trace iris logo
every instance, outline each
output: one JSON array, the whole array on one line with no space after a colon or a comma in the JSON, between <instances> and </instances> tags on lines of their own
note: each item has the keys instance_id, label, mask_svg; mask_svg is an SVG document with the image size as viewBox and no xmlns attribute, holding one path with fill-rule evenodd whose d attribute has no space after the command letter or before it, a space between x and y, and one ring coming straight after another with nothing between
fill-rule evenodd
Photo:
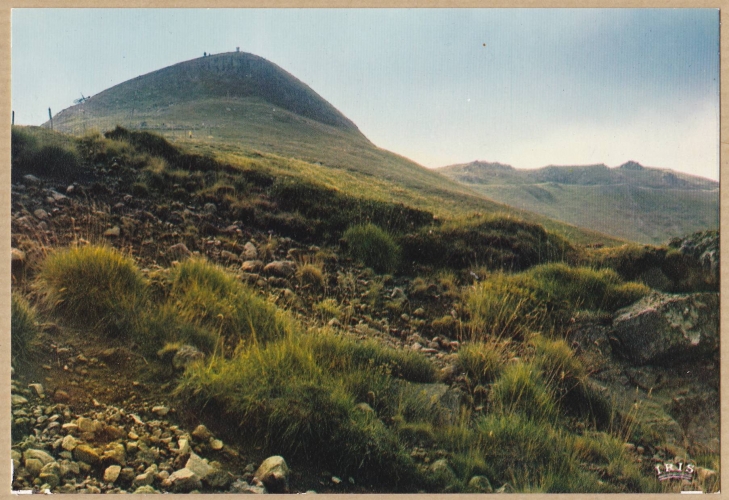
<instances>
[{"instance_id":1,"label":"iris logo","mask_svg":"<svg viewBox=\"0 0 729 500\"><path fill-rule=\"evenodd\" d=\"M676 479L679 480L691 480L695 471L695 464L686 464L684 469L684 463L681 462L677 464L671 463L665 463L661 465L656 465L655 468L659 481L672 480Z\"/></svg>"}]
</instances>

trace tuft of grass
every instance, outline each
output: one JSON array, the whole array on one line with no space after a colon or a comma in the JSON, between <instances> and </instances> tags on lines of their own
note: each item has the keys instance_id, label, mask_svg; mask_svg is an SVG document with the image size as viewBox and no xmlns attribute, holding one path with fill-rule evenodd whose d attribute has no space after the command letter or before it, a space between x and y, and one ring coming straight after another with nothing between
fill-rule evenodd
<instances>
[{"instance_id":1,"label":"tuft of grass","mask_svg":"<svg viewBox=\"0 0 729 500\"><path fill-rule=\"evenodd\" d=\"M458 364L461 370L465 372L474 386L478 384L485 385L492 382L498 378L503 371L505 364L503 350L499 344L493 343L476 342L463 345L458 352Z\"/></svg>"},{"instance_id":2,"label":"tuft of grass","mask_svg":"<svg viewBox=\"0 0 729 500\"><path fill-rule=\"evenodd\" d=\"M532 280L524 276L517 277L503 273L496 273L466 293L466 308L470 315L470 335L473 340L492 338L498 339L504 337L525 337L531 331L539 327L544 321L546 314L546 309L543 303L539 301L537 294L537 284Z\"/></svg>"},{"instance_id":3,"label":"tuft of grass","mask_svg":"<svg viewBox=\"0 0 729 500\"><path fill-rule=\"evenodd\" d=\"M613 312L638 300L649 292L649 287L636 283L625 283L614 271L607 269L598 270L582 267L573 267L560 263L536 266L519 274L493 273L466 294L466 307L471 316L471 336L476 339L491 337L524 337L531 331L542 331L547 333L563 328L578 311Z\"/></svg>"},{"instance_id":4,"label":"tuft of grass","mask_svg":"<svg viewBox=\"0 0 729 500\"><path fill-rule=\"evenodd\" d=\"M296 327L290 316L259 296L251 289L221 267L202 258L190 258L173 268L170 274L170 291L169 300L173 303L180 318L187 323L209 331L216 332L227 339L235 346L238 341L264 342L282 337Z\"/></svg>"},{"instance_id":5,"label":"tuft of grass","mask_svg":"<svg viewBox=\"0 0 729 500\"><path fill-rule=\"evenodd\" d=\"M339 319L343 314L342 308L335 298L326 298L314 304L312 309L318 314L319 314L323 321L328 321L334 318Z\"/></svg>"},{"instance_id":6,"label":"tuft of grass","mask_svg":"<svg viewBox=\"0 0 729 500\"><path fill-rule=\"evenodd\" d=\"M27 361L30 351L30 344L39 332L39 328L37 324L37 315L35 309L18 293L11 293L11 358L14 365L22 364Z\"/></svg>"},{"instance_id":7,"label":"tuft of grass","mask_svg":"<svg viewBox=\"0 0 729 500\"><path fill-rule=\"evenodd\" d=\"M346 242L351 256L379 273L390 273L396 270L400 261L400 248L392 236L374 224L365 224L351 227L345 231L343 238Z\"/></svg>"},{"instance_id":8,"label":"tuft of grass","mask_svg":"<svg viewBox=\"0 0 729 500\"><path fill-rule=\"evenodd\" d=\"M493 413L503 415L521 414L536 422L555 422L558 416L558 409L552 392L542 379L538 367L531 363L517 362L507 366L497 380L493 383L489 397L490 406Z\"/></svg>"},{"instance_id":9,"label":"tuft of grass","mask_svg":"<svg viewBox=\"0 0 729 500\"><path fill-rule=\"evenodd\" d=\"M85 246L60 250L49 255L43 263L38 278L39 289L44 293L43 299L46 306L59 315L71 325L79 327L90 327L109 336L126 337L133 331L136 320L146 301L147 283L131 258L123 255L115 249L104 246Z\"/></svg>"},{"instance_id":10,"label":"tuft of grass","mask_svg":"<svg viewBox=\"0 0 729 500\"><path fill-rule=\"evenodd\" d=\"M363 358L348 357L359 352L346 341L333 341L326 335L292 334L264 345L254 345L247 349L240 349L232 359L214 357L208 363L197 362L187 369L177 390L178 394L185 394L200 406L212 401L237 421L254 442L290 457L316 461L334 469L338 473L372 478L389 485L413 484L418 473L409 455L396 436L375 414L357 409L358 391L347 382L369 380L369 388L379 391L393 382L385 370L373 369Z\"/></svg>"},{"instance_id":11,"label":"tuft of grass","mask_svg":"<svg viewBox=\"0 0 729 500\"><path fill-rule=\"evenodd\" d=\"M311 286L316 289L320 289L324 288L325 282L325 276L321 265L317 265L311 261L298 268L297 275L302 284Z\"/></svg>"}]
</instances>

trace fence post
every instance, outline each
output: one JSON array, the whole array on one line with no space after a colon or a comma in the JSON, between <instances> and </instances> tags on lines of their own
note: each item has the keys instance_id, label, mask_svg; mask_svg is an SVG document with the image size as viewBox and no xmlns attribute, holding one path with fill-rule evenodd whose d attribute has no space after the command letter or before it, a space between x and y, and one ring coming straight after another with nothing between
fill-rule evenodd
<instances>
[{"instance_id":1,"label":"fence post","mask_svg":"<svg viewBox=\"0 0 729 500\"><path fill-rule=\"evenodd\" d=\"M48 111L49 115L50 123L51 130L53 130L53 125L51 109L49 106Z\"/></svg>"}]
</instances>

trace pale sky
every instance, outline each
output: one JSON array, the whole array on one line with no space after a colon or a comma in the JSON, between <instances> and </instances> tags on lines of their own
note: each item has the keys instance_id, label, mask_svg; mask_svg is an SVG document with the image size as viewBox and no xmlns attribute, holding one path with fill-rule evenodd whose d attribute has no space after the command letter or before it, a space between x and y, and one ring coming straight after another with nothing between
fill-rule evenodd
<instances>
[{"instance_id":1,"label":"pale sky","mask_svg":"<svg viewBox=\"0 0 729 500\"><path fill-rule=\"evenodd\" d=\"M506 163L518 168L603 163L613 167L632 159L646 166L669 168L719 180L719 15L717 9L184 9L14 9L12 19L12 104L18 124L39 124L47 120L48 106L56 114L82 95L94 94L129 79L210 52L246 51L265 58L297 77L352 120L373 143L430 167L480 160Z\"/></svg>"}]
</instances>

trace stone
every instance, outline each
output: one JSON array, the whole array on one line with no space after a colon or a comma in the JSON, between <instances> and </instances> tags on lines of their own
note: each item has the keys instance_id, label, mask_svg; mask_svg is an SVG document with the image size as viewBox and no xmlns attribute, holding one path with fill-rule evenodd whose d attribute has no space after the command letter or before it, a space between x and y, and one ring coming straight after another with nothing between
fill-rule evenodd
<instances>
[{"instance_id":1,"label":"stone","mask_svg":"<svg viewBox=\"0 0 729 500\"><path fill-rule=\"evenodd\" d=\"M108 229L102 234L106 237L119 237L121 231L119 226L115 226L113 227Z\"/></svg>"},{"instance_id":2,"label":"stone","mask_svg":"<svg viewBox=\"0 0 729 500\"><path fill-rule=\"evenodd\" d=\"M218 451L222 450L224 445L222 440L218 439L212 439L210 442L210 446L212 450L217 451Z\"/></svg>"},{"instance_id":3,"label":"stone","mask_svg":"<svg viewBox=\"0 0 729 500\"><path fill-rule=\"evenodd\" d=\"M477 475L472 477L469 481L467 488L468 491L476 493L492 493L493 489L491 484L488 478L484 476Z\"/></svg>"},{"instance_id":4,"label":"stone","mask_svg":"<svg viewBox=\"0 0 729 500\"><path fill-rule=\"evenodd\" d=\"M44 396L44 389L42 384L38 383L33 383L28 385L28 387L34 390L34 391L38 397L43 398Z\"/></svg>"},{"instance_id":5,"label":"stone","mask_svg":"<svg viewBox=\"0 0 729 500\"><path fill-rule=\"evenodd\" d=\"M177 259L181 259L189 257L193 254L184 243L178 243L171 246L167 249L166 255L172 258Z\"/></svg>"},{"instance_id":6,"label":"stone","mask_svg":"<svg viewBox=\"0 0 729 500\"><path fill-rule=\"evenodd\" d=\"M457 477L448 463L447 459L443 458L432 463L428 469L431 477L444 488L451 485L457 481Z\"/></svg>"},{"instance_id":7,"label":"stone","mask_svg":"<svg viewBox=\"0 0 729 500\"><path fill-rule=\"evenodd\" d=\"M194 472L187 468L183 468L174 472L167 480L171 485L174 492L189 492L198 489L202 487L199 477Z\"/></svg>"},{"instance_id":8,"label":"stone","mask_svg":"<svg viewBox=\"0 0 729 500\"><path fill-rule=\"evenodd\" d=\"M42 220L48 218L48 214L45 210L41 209L36 209L33 213L35 217Z\"/></svg>"},{"instance_id":9,"label":"stone","mask_svg":"<svg viewBox=\"0 0 729 500\"><path fill-rule=\"evenodd\" d=\"M286 260L282 261L273 261L266 265L263 270L264 273L279 277L286 278L292 275L296 272L296 263L293 261L289 261Z\"/></svg>"},{"instance_id":10,"label":"stone","mask_svg":"<svg viewBox=\"0 0 729 500\"><path fill-rule=\"evenodd\" d=\"M54 461L45 465L40 472L38 477L43 483L48 484L52 489L59 485L60 481L61 471L59 464Z\"/></svg>"},{"instance_id":11,"label":"stone","mask_svg":"<svg viewBox=\"0 0 729 500\"><path fill-rule=\"evenodd\" d=\"M135 471L133 468L129 467L125 467L121 469L121 471L119 477L120 480L127 483L133 481L135 477Z\"/></svg>"},{"instance_id":12,"label":"stone","mask_svg":"<svg viewBox=\"0 0 729 500\"><path fill-rule=\"evenodd\" d=\"M86 444L82 444L77 446L74 450L74 456L75 460L84 462L90 465L95 465L100 462L101 458L97 450Z\"/></svg>"},{"instance_id":13,"label":"stone","mask_svg":"<svg viewBox=\"0 0 729 500\"><path fill-rule=\"evenodd\" d=\"M212 473L214 469L203 459L195 453L191 453L190 456L185 465L185 468L191 471L201 479L205 479L208 475Z\"/></svg>"},{"instance_id":14,"label":"stone","mask_svg":"<svg viewBox=\"0 0 729 500\"><path fill-rule=\"evenodd\" d=\"M617 312L613 321L611 340L613 341L613 348L633 363L638 365L651 364L672 364L718 352L719 344L719 297L717 293L702 293L682 295L673 295L654 292L632 305Z\"/></svg>"},{"instance_id":15,"label":"stone","mask_svg":"<svg viewBox=\"0 0 729 500\"><path fill-rule=\"evenodd\" d=\"M28 449L23 453L23 457L26 461L29 459L36 459L40 461L44 465L55 461L53 457L48 453L42 450L32 449Z\"/></svg>"},{"instance_id":16,"label":"stone","mask_svg":"<svg viewBox=\"0 0 729 500\"><path fill-rule=\"evenodd\" d=\"M115 483L119 477L122 469L122 467L118 465L112 465L107 467L104 473L103 477L103 481L107 483Z\"/></svg>"},{"instance_id":17,"label":"stone","mask_svg":"<svg viewBox=\"0 0 729 500\"><path fill-rule=\"evenodd\" d=\"M236 262L240 262L240 258L238 256L231 252L226 250L222 250L221 253L221 258L225 259L226 260Z\"/></svg>"},{"instance_id":18,"label":"stone","mask_svg":"<svg viewBox=\"0 0 729 500\"><path fill-rule=\"evenodd\" d=\"M283 457L279 456L270 456L259 467L253 476L265 485L267 490L273 493L284 493L288 492L290 471Z\"/></svg>"},{"instance_id":19,"label":"stone","mask_svg":"<svg viewBox=\"0 0 729 500\"><path fill-rule=\"evenodd\" d=\"M158 405L159 406L154 406L151 411L158 416L165 416L169 413L170 409L166 406Z\"/></svg>"},{"instance_id":20,"label":"stone","mask_svg":"<svg viewBox=\"0 0 729 500\"><path fill-rule=\"evenodd\" d=\"M24 397L16 394L12 394L11 397L11 402L12 406L16 406L21 405L29 403L28 402L27 398Z\"/></svg>"},{"instance_id":21,"label":"stone","mask_svg":"<svg viewBox=\"0 0 729 500\"><path fill-rule=\"evenodd\" d=\"M78 440L73 436L69 434L63 438L62 443L61 445L63 449L68 451L72 451L76 448L78 444Z\"/></svg>"},{"instance_id":22,"label":"stone","mask_svg":"<svg viewBox=\"0 0 729 500\"><path fill-rule=\"evenodd\" d=\"M362 413L366 414L370 414L374 415L375 413L373 408L368 404L364 402L361 402L356 405L354 409Z\"/></svg>"},{"instance_id":23,"label":"stone","mask_svg":"<svg viewBox=\"0 0 729 500\"><path fill-rule=\"evenodd\" d=\"M26 259L26 253L23 251L16 248L11 248L11 265L14 267L22 265Z\"/></svg>"},{"instance_id":24,"label":"stone","mask_svg":"<svg viewBox=\"0 0 729 500\"><path fill-rule=\"evenodd\" d=\"M230 489L230 493L257 494L263 494L267 493L265 487L261 486L251 485L246 481L239 479L232 484Z\"/></svg>"},{"instance_id":25,"label":"stone","mask_svg":"<svg viewBox=\"0 0 729 500\"><path fill-rule=\"evenodd\" d=\"M242 263L241 268L242 272L255 274L259 273L263 270L264 266L263 262L259 260L247 260Z\"/></svg>"},{"instance_id":26,"label":"stone","mask_svg":"<svg viewBox=\"0 0 729 500\"><path fill-rule=\"evenodd\" d=\"M134 489L136 490L132 493L135 494L159 494L159 492L149 485L144 485Z\"/></svg>"},{"instance_id":27,"label":"stone","mask_svg":"<svg viewBox=\"0 0 729 500\"><path fill-rule=\"evenodd\" d=\"M23 178L24 182L29 185L37 185L41 183L41 180L37 177L31 174L27 174L23 176Z\"/></svg>"},{"instance_id":28,"label":"stone","mask_svg":"<svg viewBox=\"0 0 729 500\"><path fill-rule=\"evenodd\" d=\"M28 458L24 460L25 464L25 468L32 477L37 477L40 473L44 465L40 460L33 458Z\"/></svg>"},{"instance_id":29,"label":"stone","mask_svg":"<svg viewBox=\"0 0 729 500\"><path fill-rule=\"evenodd\" d=\"M96 432L99 428L99 423L95 420L85 417L79 417L76 422L79 432Z\"/></svg>"},{"instance_id":30,"label":"stone","mask_svg":"<svg viewBox=\"0 0 729 500\"><path fill-rule=\"evenodd\" d=\"M133 481L132 486L136 487L154 484L153 483L158 470L155 463L153 465L147 468L143 473L136 476Z\"/></svg>"},{"instance_id":31,"label":"stone","mask_svg":"<svg viewBox=\"0 0 729 500\"><path fill-rule=\"evenodd\" d=\"M126 455L125 446L121 443L117 442L113 442L108 444L106 448L102 457L103 464L117 464L122 466L126 465Z\"/></svg>"},{"instance_id":32,"label":"stone","mask_svg":"<svg viewBox=\"0 0 729 500\"><path fill-rule=\"evenodd\" d=\"M172 362L173 366L177 369L185 368L189 364L196 360L204 358L204 354L195 347L187 344L180 347L173 357Z\"/></svg>"},{"instance_id":33,"label":"stone","mask_svg":"<svg viewBox=\"0 0 729 500\"><path fill-rule=\"evenodd\" d=\"M206 203L203 207L203 211L208 214L212 214L216 212L217 211L217 207L214 203L208 202L210 203Z\"/></svg>"},{"instance_id":34,"label":"stone","mask_svg":"<svg viewBox=\"0 0 729 500\"><path fill-rule=\"evenodd\" d=\"M244 245L242 253L240 254L240 258L245 261L254 261L258 259L258 253L256 247L253 243L249 241Z\"/></svg>"},{"instance_id":35,"label":"stone","mask_svg":"<svg viewBox=\"0 0 729 500\"><path fill-rule=\"evenodd\" d=\"M213 436L212 434L204 425L200 424L192 431L191 435L198 440L204 442L208 442Z\"/></svg>"}]
</instances>

